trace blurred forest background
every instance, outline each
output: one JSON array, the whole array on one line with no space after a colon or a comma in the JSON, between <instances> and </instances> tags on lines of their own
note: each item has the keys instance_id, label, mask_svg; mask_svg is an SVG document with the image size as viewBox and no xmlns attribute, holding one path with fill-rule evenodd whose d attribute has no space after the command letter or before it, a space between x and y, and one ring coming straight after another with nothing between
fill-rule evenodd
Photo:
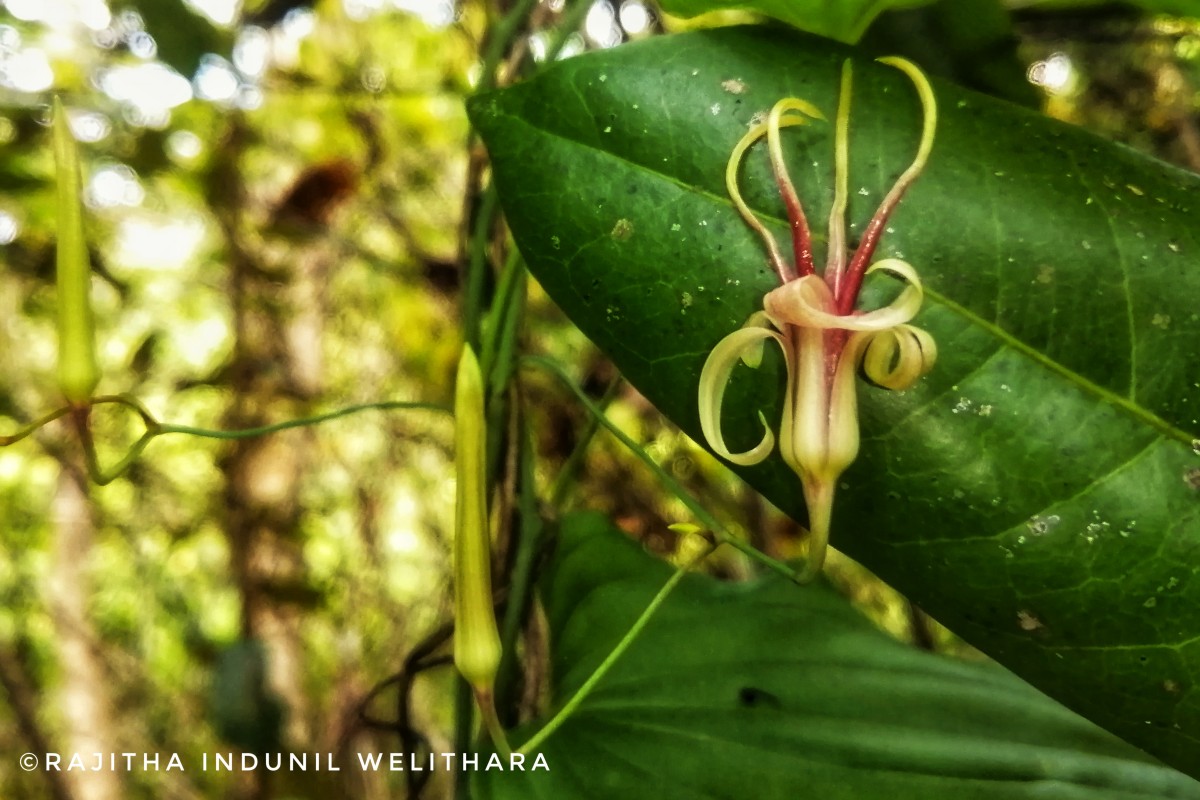
<instances>
[{"instance_id":1,"label":"blurred forest background","mask_svg":"<svg viewBox=\"0 0 1200 800\"><path fill-rule=\"evenodd\" d=\"M743 21L745 14L676 21L640 0L521 0L529 12L519 32L497 30L509 0L1 0L0 5L0 434L61 404L54 376L54 165L48 123L52 95L61 96L83 154L102 377L100 393L132 392L163 421L209 428L247 428L379 399L448 403L461 341L462 277L485 173L462 104L481 82L488 47L508 45L497 80L512 81L544 61L689 26ZM196 765L202 754L229 750L351 753L453 749L453 677L443 647L451 609L449 555L454 503L453 432L448 415L421 410L372 412L236 443L179 435L157 438L127 474L104 488L88 485L76 439L58 422L0 453L0 743L0 796L11 798L389 797L448 797L445 773L418 788L403 773L251 774L180 771L23 772L16 764L21 752L160 752ZM931 72L1045 111L1190 169L1200 170L1200 22L1114 4L1008 2L1008 13L978 14L983 4L946 0L920 9L886 14L867 32L866 47L910 55ZM560 361L628 433L726 522L767 552L787 557L798 531L642 401L530 282L521 347ZM689 515L608 435L596 436L577 471L561 472L590 428L587 414L550 378L530 372L521 378L548 503L603 510L655 552L670 554L676 545L666 526ZM859 567L835 557L830 576L882 626L919 646L978 657ZM140 433L138 418L116 405L95 410L101 459L113 463ZM497 268L507 246L502 229L484 226L485 252ZM736 577L748 566L728 555L715 568Z\"/></svg>"}]
</instances>

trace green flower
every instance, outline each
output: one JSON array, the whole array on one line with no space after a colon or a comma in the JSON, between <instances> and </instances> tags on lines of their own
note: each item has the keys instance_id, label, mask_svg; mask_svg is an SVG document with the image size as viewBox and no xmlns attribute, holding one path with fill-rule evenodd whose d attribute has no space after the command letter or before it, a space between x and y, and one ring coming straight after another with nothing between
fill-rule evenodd
<instances>
[{"instance_id":1,"label":"green flower","mask_svg":"<svg viewBox=\"0 0 1200 800\"><path fill-rule=\"evenodd\" d=\"M747 452L732 453L723 440L720 423L724 389L739 358L754 368L759 364L764 340L773 338L784 352L788 379L779 439L781 457L799 476L809 514L808 578L816 575L823 565L837 479L856 457L859 447L855 375L859 367L872 382L890 389L907 389L931 369L936 359L936 344L927 332L908 324L920 309L924 294L916 270L904 260L886 259L869 264L889 216L924 167L933 144L937 106L930 85L918 68L906 60L893 57L878 60L903 71L916 86L925 117L917 156L887 194L867 226L855 252L848 252L844 220L848 191L848 135L852 72L848 60L843 67L835 132L835 196L829 220L826 266L820 274L815 269L810 231L802 207L783 160L780 129L825 118L813 105L793 97L776 102L765 122L752 128L735 146L727 166L726 186L736 208L764 241L781 285L764 295L763 311L754 313L744 326L725 337L711 352L701 373L698 404L702 431L714 453L738 465L753 465L765 459L776 444L769 425L760 443ZM747 150L765 136L776 181L788 212L793 242L793 264L786 263L774 238L743 201L737 183L738 169ZM864 277L877 269L892 273L908 285L885 308L864 312L855 308Z\"/></svg>"}]
</instances>

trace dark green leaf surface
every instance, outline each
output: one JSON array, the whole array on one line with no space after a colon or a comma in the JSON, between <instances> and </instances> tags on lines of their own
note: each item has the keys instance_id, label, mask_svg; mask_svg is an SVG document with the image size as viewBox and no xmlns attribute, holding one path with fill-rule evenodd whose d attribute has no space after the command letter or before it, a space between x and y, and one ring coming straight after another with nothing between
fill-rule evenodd
<instances>
[{"instance_id":1,"label":"dark green leaf surface","mask_svg":"<svg viewBox=\"0 0 1200 800\"><path fill-rule=\"evenodd\" d=\"M784 22L797 29L851 43L856 42L869 25L879 14L890 9L924 5L934 0L660 0L660 6L669 13L689 17L716 10L732 8L753 11Z\"/></svg>"},{"instance_id":2,"label":"dark green leaf surface","mask_svg":"<svg viewBox=\"0 0 1200 800\"><path fill-rule=\"evenodd\" d=\"M916 264L930 292L918 323L936 335L942 356L933 373L904 394L860 386L863 452L843 478L834 510L833 543L900 588L955 631L1067 705L1180 768L1200 775L1200 577L1200 456L1193 451L1200 400L1200 276L1196 178L1027 111L938 84L942 115L929 168L893 217L876 256L900 256ZM725 161L750 119L787 94L807 98L831 116L843 50L827 42L743 28L663 38L567 61L526 84L475 100L470 110L490 149L508 220L530 267L557 302L667 416L698 438L696 395L700 370L710 349L756 310L774 283L759 242L730 205L722 186ZM920 110L910 83L895 70L867 62L857 64L851 138L850 221L860 228L915 149ZM749 446L759 437L758 409L777 425L784 381L778 357L756 372L739 367L727 396L726 431L733 447ZM819 232L830 204L832 140L828 124L784 132L795 181ZM803 521L798 480L777 456L740 474L774 503ZM743 182L749 202L785 230L764 154L755 148ZM865 306L896 290L883 278L868 288Z\"/></svg>"},{"instance_id":3,"label":"dark green leaf surface","mask_svg":"<svg viewBox=\"0 0 1200 800\"><path fill-rule=\"evenodd\" d=\"M1200 783L1163 767L996 667L957 662L908 647L881 634L835 593L822 584L801 588L775 576L750 584L725 584L700 576L687 577L578 712L541 747L551 771L479 774L478 796L484 800L583 800L753 797L757 800L871 800L1066 798L1154 798L1200 798ZM562 538L542 590L551 629L555 698L563 701L589 676L665 581L670 569L649 557L599 515L581 514L564 520Z\"/></svg>"}]
</instances>

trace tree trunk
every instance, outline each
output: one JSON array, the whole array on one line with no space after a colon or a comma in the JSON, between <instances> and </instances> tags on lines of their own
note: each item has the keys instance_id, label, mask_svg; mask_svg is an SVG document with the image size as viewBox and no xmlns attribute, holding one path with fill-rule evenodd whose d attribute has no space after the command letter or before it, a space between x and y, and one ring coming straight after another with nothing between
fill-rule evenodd
<instances>
[{"instance_id":1,"label":"tree trunk","mask_svg":"<svg viewBox=\"0 0 1200 800\"><path fill-rule=\"evenodd\" d=\"M230 429L254 427L306 414L308 400L320 393L323 382L322 352L324 272L332 258L327 250L276 227L267 243L244 232L247 196L238 162L247 130L235 120L210 180L210 200L224 231L229 262L235 341L228 382L234 398L223 425ZM265 650L268 688L284 704L284 747L298 750L312 747L311 703L304 689L304 661L301 628L310 591L299 533L301 480L311 463L312 432L297 428L262 438L237 441L220 462L225 475L225 526L231 553L231 567L242 596L243 636L260 642Z\"/></svg>"},{"instance_id":2,"label":"tree trunk","mask_svg":"<svg viewBox=\"0 0 1200 800\"><path fill-rule=\"evenodd\" d=\"M61 715L66 724L63 753L64 759L77 752L85 760L97 753L122 752L116 737L104 668L86 611L92 588L87 569L94 536L94 525L84 476L64 463L52 507L52 515L55 532L49 603L54 624L62 681L58 697ZM63 773L71 796L80 800L119 800L125 796L119 773L108 770L71 770Z\"/></svg>"}]
</instances>

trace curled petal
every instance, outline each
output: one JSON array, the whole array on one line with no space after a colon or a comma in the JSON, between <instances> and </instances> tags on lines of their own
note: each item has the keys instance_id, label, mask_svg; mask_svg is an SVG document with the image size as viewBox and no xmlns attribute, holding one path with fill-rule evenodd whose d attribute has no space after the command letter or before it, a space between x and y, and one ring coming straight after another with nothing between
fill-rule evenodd
<instances>
[{"instance_id":1,"label":"curled petal","mask_svg":"<svg viewBox=\"0 0 1200 800\"><path fill-rule=\"evenodd\" d=\"M921 280L914 267L906 261L891 258L881 260L872 264L865 274L881 270L889 272L905 281L907 285L893 301L883 308L855 317L856 326L847 326L852 330L881 330L909 322L919 312L924 296Z\"/></svg>"},{"instance_id":2,"label":"curled petal","mask_svg":"<svg viewBox=\"0 0 1200 800\"><path fill-rule=\"evenodd\" d=\"M787 281L795 277L795 270L784 261L774 237L758 219L742 198L737 181L738 170L747 150L760 139L770 135L774 148L778 148L778 129L786 127L807 124L806 117L821 120L825 119L820 111L809 103L797 98L786 98L779 101L772 110L768 121L754 126L742 138L733 149L726 170L726 187L732 201L745 221L763 240L767 248L772 266L781 279ZM787 181L786 189L792 188L784 171L782 180ZM787 112L796 112L786 116ZM795 196L793 188L790 193Z\"/></svg>"},{"instance_id":3,"label":"curled petal","mask_svg":"<svg viewBox=\"0 0 1200 800\"><path fill-rule=\"evenodd\" d=\"M755 370L760 366L763 355L763 341L759 340L745 346L740 355L741 362ZM759 311L752 314L743 325L743 328L754 327L769 329L774 329L775 327L768 314L764 311Z\"/></svg>"},{"instance_id":4,"label":"curled petal","mask_svg":"<svg viewBox=\"0 0 1200 800\"><path fill-rule=\"evenodd\" d=\"M833 295L822 279L812 276L787 283L771 291L764 299L764 308L772 318L798 326L825 329L840 329L854 331L881 331L909 322L919 310L923 299L923 291L919 277L911 265L899 259L885 259L873 264L868 271L885 270L905 280L908 284L896 299L883 308L861 314L838 314L833 303Z\"/></svg>"},{"instance_id":5,"label":"curled petal","mask_svg":"<svg viewBox=\"0 0 1200 800\"><path fill-rule=\"evenodd\" d=\"M740 453L731 452L725 442L721 430L721 412L724 393L734 366L746 350L758 348L760 356L763 339L771 338L778 341L788 359L789 384L792 368L784 337L776 331L757 326L740 328L725 337L710 353L701 372L698 399L698 409L702 432L709 445L717 455L733 463L744 466L756 464L764 460L774 447L775 437L760 413L765 430L762 440L753 449Z\"/></svg>"},{"instance_id":6,"label":"curled petal","mask_svg":"<svg viewBox=\"0 0 1200 800\"><path fill-rule=\"evenodd\" d=\"M921 70L913 63L901 57L892 56L877 58L878 62L891 66L905 73L913 83L921 103L923 112L922 134L914 161L897 182L898 191L902 192L916 177L924 167L930 154L935 136L937 117L936 101L931 86Z\"/></svg>"},{"instance_id":7,"label":"curled petal","mask_svg":"<svg viewBox=\"0 0 1200 800\"><path fill-rule=\"evenodd\" d=\"M815 275L809 275L783 284L764 295L763 303L766 315L780 323L803 327L826 328L840 327L841 316L836 315L833 295L823 278ZM824 324L829 319L832 324Z\"/></svg>"},{"instance_id":8,"label":"curled petal","mask_svg":"<svg viewBox=\"0 0 1200 800\"><path fill-rule=\"evenodd\" d=\"M921 377L931 370L937 358L936 342L928 332L911 325L901 325L885 331L860 333L855 335L867 337L862 357L862 367L866 377L879 386L894 390L903 390L909 388Z\"/></svg>"}]
</instances>

